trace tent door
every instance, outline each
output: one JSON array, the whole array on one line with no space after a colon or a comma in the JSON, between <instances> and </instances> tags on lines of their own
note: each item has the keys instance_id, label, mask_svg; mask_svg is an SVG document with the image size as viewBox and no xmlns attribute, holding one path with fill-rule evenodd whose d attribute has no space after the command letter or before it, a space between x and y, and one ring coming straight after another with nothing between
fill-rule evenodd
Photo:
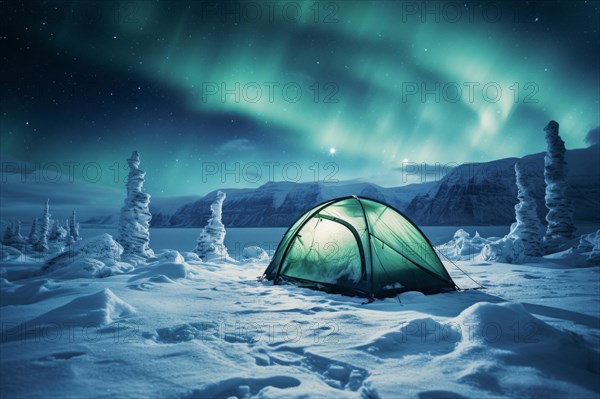
<instances>
[{"instance_id":1,"label":"tent door","mask_svg":"<svg viewBox=\"0 0 600 399\"><path fill-rule=\"evenodd\" d=\"M326 219L340 224L349 229L354 237L359 251L361 263L361 281L367 281L366 266L364 251L360 237L357 230L349 223L341 219L332 216L320 214L316 214L316 215L312 217Z\"/></svg>"}]
</instances>

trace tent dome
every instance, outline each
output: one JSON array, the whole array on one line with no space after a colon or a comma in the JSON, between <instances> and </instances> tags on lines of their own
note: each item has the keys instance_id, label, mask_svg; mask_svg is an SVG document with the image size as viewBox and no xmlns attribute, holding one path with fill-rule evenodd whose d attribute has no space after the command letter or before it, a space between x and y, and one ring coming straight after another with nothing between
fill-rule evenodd
<instances>
[{"instance_id":1,"label":"tent dome","mask_svg":"<svg viewBox=\"0 0 600 399\"><path fill-rule=\"evenodd\" d=\"M391 206L376 200L357 196L350 196L327 201L309 210L294 222L284 235L263 277L276 283L293 282L312 288L371 298L391 296L403 291L417 291L432 293L453 290L457 288L429 241L417 226L400 212Z\"/></svg>"}]
</instances>

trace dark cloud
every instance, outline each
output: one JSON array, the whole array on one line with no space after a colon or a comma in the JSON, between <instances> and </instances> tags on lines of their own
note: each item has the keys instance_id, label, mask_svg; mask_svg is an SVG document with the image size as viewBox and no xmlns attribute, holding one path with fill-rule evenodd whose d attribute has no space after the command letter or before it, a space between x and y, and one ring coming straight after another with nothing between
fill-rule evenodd
<instances>
[{"instance_id":1,"label":"dark cloud","mask_svg":"<svg viewBox=\"0 0 600 399\"><path fill-rule=\"evenodd\" d=\"M598 145L600 142L600 126L598 126L588 132L585 139L587 144L588 143L590 146L594 145Z\"/></svg>"}]
</instances>

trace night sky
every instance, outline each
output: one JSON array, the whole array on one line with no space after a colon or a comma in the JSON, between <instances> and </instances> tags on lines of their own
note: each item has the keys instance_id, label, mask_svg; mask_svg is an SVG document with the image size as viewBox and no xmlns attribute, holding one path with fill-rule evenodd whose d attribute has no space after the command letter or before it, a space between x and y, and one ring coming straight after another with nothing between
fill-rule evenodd
<instances>
[{"instance_id":1,"label":"night sky","mask_svg":"<svg viewBox=\"0 0 600 399\"><path fill-rule=\"evenodd\" d=\"M434 163L461 163L524 155L545 150L543 128L551 118L561 123L561 134L568 148L586 147L586 134L599 125L599 2L427 2L360 1L211 3L207 2L130 1L64 2L4 2L0 2L1 83L0 140L3 161L43 165L72 163L74 177L122 191L125 160L135 148L140 151L146 178L145 190L154 196L201 195L220 187L255 187L272 179L309 181L330 176L340 180L360 178L390 187L402 184L398 169L403 162ZM234 171L221 177L221 167Z\"/></svg>"}]
</instances>

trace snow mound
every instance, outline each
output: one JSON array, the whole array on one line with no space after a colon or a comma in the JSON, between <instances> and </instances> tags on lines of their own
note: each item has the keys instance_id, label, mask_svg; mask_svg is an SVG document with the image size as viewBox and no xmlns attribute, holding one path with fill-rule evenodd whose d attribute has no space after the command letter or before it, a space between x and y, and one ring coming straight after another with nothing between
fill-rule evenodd
<instances>
[{"instance_id":1,"label":"snow mound","mask_svg":"<svg viewBox=\"0 0 600 399\"><path fill-rule=\"evenodd\" d=\"M489 243L489 239L485 239L481 237L477 231L474 237L471 238L469 233L462 229L458 229L455 233L452 240L447 243L438 246L438 249L443 255L452 260L471 260L481 253L481 251L486 244Z\"/></svg>"},{"instance_id":2,"label":"snow mound","mask_svg":"<svg viewBox=\"0 0 600 399\"><path fill-rule=\"evenodd\" d=\"M586 259L589 264L594 265L600 265L600 229L595 232L583 235L580 238L579 244L576 251L588 257Z\"/></svg>"},{"instance_id":3,"label":"snow mound","mask_svg":"<svg viewBox=\"0 0 600 399\"><path fill-rule=\"evenodd\" d=\"M382 358L400 358L404 356L421 354L436 355L446 354L452 351L461 334L457 334L456 327L450 323L446 325L435 320L430 317L424 318L414 319L402 324L397 328L380 335L367 345L359 346L358 349L363 349L372 354Z\"/></svg>"},{"instance_id":4,"label":"snow mound","mask_svg":"<svg viewBox=\"0 0 600 399\"><path fill-rule=\"evenodd\" d=\"M189 268L186 264L182 263L162 263L152 269L148 274L152 274L154 276L164 276L170 279L183 279L189 276Z\"/></svg>"},{"instance_id":5,"label":"snow mound","mask_svg":"<svg viewBox=\"0 0 600 399\"><path fill-rule=\"evenodd\" d=\"M183 324L172 327L165 327L156 330L156 334L148 334L147 338L153 339L159 343L178 343L190 341L195 339L204 340L212 338L210 332L212 332L209 325L204 325L201 323L191 323L187 324Z\"/></svg>"},{"instance_id":6,"label":"snow mound","mask_svg":"<svg viewBox=\"0 0 600 399\"><path fill-rule=\"evenodd\" d=\"M476 232L472 238L469 233L462 229L456 231L451 241L436 247L443 256L452 261L468 261L475 262L479 261L520 264L527 260L525 242L517 235L513 234L514 224L510 234L501 238L495 237L483 238ZM600 230L593 233L581 235L577 246L543 256L546 259L560 260L568 263L572 266L581 267L600 265Z\"/></svg>"},{"instance_id":7,"label":"snow mound","mask_svg":"<svg viewBox=\"0 0 600 399\"><path fill-rule=\"evenodd\" d=\"M575 373L586 372L600 374L599 354L590 348L581 335L556 328L536 318L519 303L508 303L496 304L481 302L470 306L452 321L456 326L460 326L461 332L461 341L456 350L464 357L468 357L475 353L493 353L496 358L508 364L523 365L534 365L543 370L551 371L558 369L571 368Z\"/></svg>"},{"instance_id":8,"label":"snow mound","mask_svg":"<svg viewBox=\"0 0 600 399\"><path fill-rule=\"evenodd\" d=\"M164 275L160 274L149 278L150 281L156 283L174 283L174 281L168 277Z\"/></svg>"},{"instance_id":9,"label":"snow mound","mask_svg":"<svg viewBox=\"0 0 600 399\"><path fill-rule=\"evenodd\" d=\"M567 364L573 367L596 373L600 371L598 363L597 353L590 349L581 336L574 333L561 330L554 327L533 316L521 303L508 303L494 304L486 302L479 302L466 309L452 321L459 326L473 326L467 331L462 331L462 342L463 348L470 346L483 346L503 349L502 356L518 363L527 363L532 361Z\"/></svg>"},{"instance_id":10,"label":"snow mound","mask_svg":"<svg viewBox=\"0 0 600 399\"><path fill-rule=\"evenodd\" d=\"M459 229L454 235L452 240L436 248L447 258L454 261L493 261L507 263L520 263L525 259L523 243L519 237L513 236L506 236L502 238L495 237L487 238L481 237L477 231L473 237L463 229Z\"/></svg>"},{"instance_id":11,"label":"snow mound","mask_svg":"<svg viewBox=\"0 0 600 399\"><path fill-rule=\"evenodd\" d=\"M116 262L112 260L105 260L104 262L93 258L80 258L72 262L66 266L49 272L46 276L56 279L64 280L82 278L105 278L114 275L130 272L133 268L132 264L121 262Z\"/></svg>"},{"instance_id":12,"label":"snow mound","mask_svg":"<svg viewBox=\"0 0 600 399\"><path fill-rule=\"evenodd\" d=\"M11 283L4 279L0 279L0 306L17 305L23 305L38 302L46 298L58 295L67 291L67 289L62 287L62 285L47 279L35 280L22 285Z\"/></svg>"},{"instance_id":13,"label":"snow mound","mask_svg":"<svg viewBox=\"0 0 600 399\"><path fill-rule=\"evenodd\" d=\"M515 263L517 264L522 263L525 257L525 248L521 239L514 236L508 236L501 239L489 242L485 244L480 254L482 259L481 260L508 263Z\"/></svg>"},{"instance_id":14,"label":"snow mound","mask_svg":"<svg viewBox=\"0 0 600 399\"><path fill-rule=\"evenodd\" d=\"M279 393L279 397L285 397L284 390L290 388L300 386L301 381L296 378L284 375L261 378L244 378L240 377L227 379L216 383L210 384L201 389L194 390L184 397L186 399L217 398L239 398L262 397L270 397L269 393ZM274 392L270 390L276 388Z\"/></svg>"},{"instance_id":15,"label":"snow mound","mask_svg":"<svg viewBox=\"0 0 600 399\"><path fill-rule=\"evenodd\" d=\"M101 327L106 326L121 318L132 315L136 312L133 307L119 298L109 289L105 289L94 294L79 297L64 305L54 309L5 332L2 336L2 341L25 339L32 337L36 338L40 331L51 329L58 329L62 336L61 328L82 328Z\"/></svg>"},{"instance_id":16,"label":"snow mound","mask_svg":"<svg viewBox=\"0 0 600 399\"><path fill-rule=\"evenodd\" d=\"M83 240L71 246L69 249L46 262L43 269L53 269L62 267L71 263L77 258L90 258L100 260L108 259L119 260L124 248L113 239L111 235L106 233Z\"/></svg>"},{"instance_id":17,"label":"snow mound","mask_svg":"<svg viewBox=\"0 0 600 399\"><path fill-rule=\"evenodd\" d=\"M14 247L0 244L0 261L13 261L18 259L22 255L20 251Z\"/></svg>"},{"instance_id":18,"label":"snow mound","mask_svg":"<svg viewBox=\"0 0 600 399\"><path fill-rule=\"evenodd\" d=\"M585 372L600 374L600 366L597 352L590 348L581 335L558 329L536 318L519 303L508 303L494 304L486 302L479 302L462 311L458 316L445 322L441 322L428 317L411 320L371 339L368 344L356 347L381 358L400 358L411 355L428 356L446 355L454 359L459 358L476 363L478 356L488 360L495 358L494 362L516 365L527 365L534 361L537 367L552 369L568 367Z\"/></svg>"},{"instance_id":19,"label":"snow mound","mask_svg":"<svg viewBox=\"0 0 600 399\"><path fill-rule=\"evenodd\" d=\"M51 274L53 278L69 279L94 277L97 278L102 278L131 271L134 267L128 263L119 262L123 250L122 246L114 240L112 236L108 234L103 234L76 243L66 251L47 261L42 267L40 271L43 274Z\"/></svg>"},{"instance_id":20,"label":"snow mound","mask_svg":"<svg viewBox=\"0 0 600 399\"><path fill-rule=\"evenodd\" d=\"M266 260L270 259L268 254L265 250L258 246L248 246L243 249L242 254L243 259L250 260Z\"/></svg>"},{"instance_id":21,"label":"snow mound","mask_svg":"<svg viewBox=\"0 0 600 399\"><path fill-rule=\"evenodd\" d=\"M185 263L185 258L178 251L174 250L164 250L157 254L156 255L156 260L172 263L181 264Z\"/></svg>"},{"instance_id":22,"label":"snow mound","mask_svg":"<svg viewBox=\"0 0 600 399\"><path fill-rule=\"evenodd\" d=\"M191 268L185 261L184 257L177 251L173 250L167 251L157 255L159 260L151 263L146 267L141 268L139 274L129 279L130 282L146 278L153 282L164 283L173 283L173 280L189 278L191 275Z\"/></svg>"},{"instance_id":23,"label":"snow mound","mask_svg":"<svg viewBox=\"0 0 600 399\"><path fill-rule=\"evenodd\" d=\"M426 295L421 292L417 291L407 291L400 294L399 293L399 297L402 303L413 303L420 302L428 300L427 299Z\"/></svg>"},{"instance_id":24,"label":"snow mound","mask_svg":"<svg viewBox=\"0 0 600 399\"><path fill-rule=\"evenodd\" d=\"M203 261L201 259L196 253L192 252L183 252L181 255L183 256L185 261L188 262L199 262Z\"/></svg>"},{"instance_id":25,"label":"snow mound","mask_svg":"<svg viewBox=\"0 0 600 399\"><path fill-rule=\"evenodd\" d=\"M120 318L134 314L135 310L132 306L117 297L110 289L106 288L96 293L80 297L35 319L38 322L46 321L55 322L59 320L62 322L83 323L90 323L102 325L107 325Z\"/></svg>"}]
</instances>

